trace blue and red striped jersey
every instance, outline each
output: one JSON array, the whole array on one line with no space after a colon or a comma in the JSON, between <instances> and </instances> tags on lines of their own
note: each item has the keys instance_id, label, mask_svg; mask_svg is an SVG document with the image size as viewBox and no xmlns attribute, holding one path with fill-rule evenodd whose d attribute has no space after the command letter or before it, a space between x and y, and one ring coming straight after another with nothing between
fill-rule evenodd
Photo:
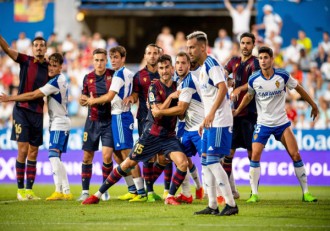
<instances>
[{"instance_id":1,"label":"blue and red striped jersey","mask_svg":"<svg viewBox=\"0 0 330 231\"><path fill-rule=\"evenodd\" d=\"M234 57L230 59L225 67L226 71L227 69L228 74L233 74L233 77L235 81L235 85L234 89L243 85L247 83L249 78L255 71L260 70L259 62L257 58L255 56L251 56L247 61L243 62L241 61L241 57ZM247 107L242 110L238 116L244 116L248 114L248 112L256 113L256 107L255 100L252 100ZM234 104L235 110L239 106L244 96L244 95L248 92L246 91L240 93L238 101Z\"/></svg>"},{"instance_id":2,"label":"blue and red striped jersey","mask_svg":"<svg viewBox=\"0 0 330 231\"><path fill-rule=\"evenodd\" d=\"M19 77L20 81L18 90L18 94L21 94L34 91L45 85L48 81L48 61L40 62L32 56L29 56L18 52L18 56L16 61L20 66L20 70ZM39 98L34 100L23 102L18 102L15 104L19 107L25 108L31 111L38 113L43 113L44 102L43 98Z\"/></svg>"},{"instance_id":3,"label":"blue and red striped jersey","mask_svg":"<svg viewBox=\"0 0 330 231\"><path fill-rule=\"evenodd\" d=\"M96 75L94 71L84 76L82 94L88 96L89 98L92 92L93 97L96 98L108 93L112 81L113 73L114 75L114 70L108 69L107 68L104 74L100 76ZM89 107L88 110L88 118L93 121L111 120L111 104L109 101L108 103L102 104L97 104Z\"/></svg>"},{"instance_id":4,"label":"blue and red striped jersey","mask_svg":"<svg viewBox=\"0 0 330 231\"><path fill-rule=\"evenodd\" d=\"M160 78L158 72L153 73L148 70L146 66L145 68L139 71L134 75L133 80L133 92L137 93L138 95L139 101L139 105L137 113L137 119L142 119L147 117L148 112L147 103L146 105L147 100L149 87L151 83L152 83Z\"/></svg>"},{"instance_id":5,"label":"blue and red striped jersey","mask_svg":"<svg viewBox=\"0 0 330 231\"><path fill-rule=\"evenodd\" d=\"M177 120L177 116L164 116L155 118L153 117L150 108L148 111L147 119L144 131L151 129L150 130L150 134L155 135L153 136L170 137L177 135L175 131ZM148 97L150 105L155 104L159 104L163 103L170 94L176 91L177 87L177 84L174 80L170 87L168 87L159 80L158 80L151 84L149 88ZM171 101L170 107L177 106L177 99Z\"/></svg>"}]
</instances>

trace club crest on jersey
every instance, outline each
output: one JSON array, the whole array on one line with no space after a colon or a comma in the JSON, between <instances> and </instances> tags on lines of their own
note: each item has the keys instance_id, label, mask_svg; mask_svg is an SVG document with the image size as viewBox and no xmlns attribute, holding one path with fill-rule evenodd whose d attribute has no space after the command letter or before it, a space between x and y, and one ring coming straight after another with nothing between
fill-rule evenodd
<instances>
[{"instance_id":1,"label":"club crest on jersey","mask_svg":"<svg viewBox=\"0 0 330 231\"><path fill-rule=\"evenodd\" d=\"M159 94L162 95L163 93L162 89L161 91L160 89Z\"/></svg>"},{"instance_id":2,"label":"club crest on jersey","mask_svg":"<svg viewBox=\"0 0 330 231\"><path fill-rule=\"evenodd\" d=\"M111 80L112 76L106 76L107 81L108 80Z\"/></svg>"},{"instance_id":3,"label":"club crest on jersey","mask_svg":"<svg viewBox=\"0 0 330 231\"><path fill-rule=\"evenodd\" d=\"M276 81L275 84L278 89L280 85L279 81Z\"/></svg>"},{"instance_id":4,"label":"club crest on jersey","mask_svg":"<svg viewBox=\"0 0 330 231\"><path fill-rule=\"evenodd\" d=\"M89 79L91 80L88 82L93 83L93 79Z\"/></svg>"},{"instance_id":5,"label":"club crest on jersey","mask_svg":"<svg viewBox=\"0 0 330 231\"><path fill-rule=\"evenodd\" d=\"M155 97L153 93L151 91L149 94L149 98L150 102L151 102L155 101Z\"/></svg>"},{"instance_id":6,"label":"club crest on jersey","mask_svg":"<svg viewBox=\"0 0 330 231\"><path fill-rule=\"evenodd\" d=\"M146 82L147 80L147 78L143 78L143 81Z\"/></svg>"}]
</instances>

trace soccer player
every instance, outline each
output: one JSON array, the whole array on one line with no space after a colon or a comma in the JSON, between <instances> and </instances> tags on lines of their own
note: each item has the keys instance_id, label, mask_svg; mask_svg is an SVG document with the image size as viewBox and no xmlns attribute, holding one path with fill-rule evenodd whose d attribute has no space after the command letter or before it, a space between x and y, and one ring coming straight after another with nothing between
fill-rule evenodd
<instances>
[{"instance_id":1,"label":"soccer player","mask_svg":"<svg viewBox=\"0 0 330 231\"><path fill-rule=\"evenodd\" d=\"M199 129L199 133L203 135L201 143L202 149L202 165L204 177L206 183L208 195L208 206L204 209L195 213L196 215L209 214L224 216L225 215L233 215L238 213L238 208L233 197L230 187L227 175L220 163L220 159L225 156L230 154L230 148L232 137L232 129L233 119L230 104L230 100L227 94L227 89L225 77L225 73L222 66L213 58L207 55L207 46L208 42L206 33L200 31L196 31L187 36L187 50L192 62L198 62L202 67L200 72L199 81L205 117ZM223 196L226 202L225 208L220 213L218 208L216 194L216 184L219 185Z\"/></svg>"},{"instance_id":2,"label":"soccer player","mask_svg":"<svg viewBox=\"0 0 330 231\"><path fill-rule=\"evenodd\" d=\"M144 58L147 63L146 67L139 71L134 75L133 82L133 91L130 96L123 100L123 103L127 105L131 103L136 103L139 99L139 104L137 112L138 130L139 136L141 136L143 131L147 116L148 112L147 103L149 86L154 82L160 78L157 69L157 60L159 59L162 49L155 44L148 44L145 50ZM156 172L160 175L164 168L165 167L153 162L155 162L155 158L150 159L143 162L143 175L148 193L148 202L155 202L155 200L161 200L161 197L155 193L153 188L154 180L154 172ZM129 200L132 199L136 196L128 193L120 197L123 199ZM170 181L171 176L167 177L165 176L167 182L171 182ZM168 175L172 175L171 172L165 171ZM167 183L168 188L170 183Z\"/></svg>"},{"instance_id":3,"label":"soccer player","mask_svg":"<svg viewBox=\"0 0 330 231\"><path fill-rule=\"evenodd\" d=\"M111 101L111 106L112 122L111 126L113 135L116 161L119 164L127 158L133 146L133 135L134 119L130 109L130 105L127 106L122 103L123 99L130 95L132 88L133 73L125 67L126 53L126 49L121 46L115 46L109 50L112 68L115 70L110 88L108 93L98 98L93 98L93 95L87 100L87 104L90 106L97 104L103 104ZM146 201L147 199L143 181L141 177L139 165L137 165L133 171L132 169L132 175L125 176L125 180L128 187L129 194L135 195L136 196L129 201L137 202L138 201Z\"/></svg>"},{"instance_id":4,"label":"soccer player","mask_svg":"<svg viewBox=\"0 0 330 231\"><path fill-rule=\"evenodd\" d=\"M89 197L89 191L90 181L92 174L92 163L94 156L94 152L98 150L100 138L102 142L102 150L103 164L102 169L103 181L105 180L113 168L112 156L113 150L113 138L111 126L111 104L109 102L102 105L95 105L88 108L88 114L85 125L83 137L83 145L82 149L84 150L82 166L82 193L78 200L78 201L82 201ZM99 48L93 51L93 62L94 70L84 77L83 84L82 95L80 99L80 104L83 106L87 106L87 100L89 96L98 97L108 93L111 84L114 71L106 68L107 58L107 50ZM106 200L109 200L109 195L107 191L101 199Z\"/></svg>"},{"instance_id":5,"label":"soccer player","mask_svg":"<svg viewBox=\"0 0 330 231\"><path fill-rule=\"evenodd\" d=\"M164 116L160 118L153 118L150 108L145 123L145 127L141 136L130 153L128 158L112 171L97 193L82 202L82 204L97 204L101 196L106 190L117 182L122 176L126 176L129 171L133 168L141 161L145 161L153 157L158 153L163 153L164 156L176 163L177 169L174 174L169 194L165 201L165 204L178 205L180 204L174 196L184 179L187 172L187 159L182 150L180 142L175 136L176 116ZM172 93L176 91L176 84L172 79L172 66L171 57L167 55L162 55L158 61L158 71L160 75L160 80L153 83L149 88L148 99L152 110L155 107L166 107L169 105L163 105L167 97ZM175 107L176 101L171 101L166 102Z\"/></svg>"},{"instance_id":6,"label":"soccer player","mask_svg":"<svg viewBox=\"0 0 330 231\"><path fill-rule=\"evenodd\" d=\"M39 98L35 100L24 102L17 102L14 107L13 112L13 125L12 129L11 140L17 141L18 151L16 162L16 173L18 189L17 192L17 199L20 201L28 199L31 200L37 200L39 199L32 190L35 179L36 173L37 158L39 146L43 144L43 108L44 102L42 98ZM11 59L20 64L20 70L19 77L20 81L18 94L20 94L33 91L45 85L48 80L48 63L45 58L45 54L47 49L47 43L43 37L35 37L32 42L32 50L33 56L29 56L18 52L10 48L4 39L0 34L0 45L3 50ZM25 172L26 174L26 189L24 188L24 184Z\"/></svg>"},{"instance_id":7,"label":"soccer player","mask_svg":"<svg viewBox=\"0 0 330 231\"><path fill-rule=\"evenodd\" d=\"M181 116L181 119L185 118L185 124L181 142L184 147L184 152L187 156L188 160L188 167L196 186L196 199L203 199L202 191L203 191L199 178L198 171L191 159L197 152L200 154L200 145L201 139L198 133L199 125L203 122L204 116L204 107L201 99L201 95L198 80L190 71L190 59L187 53L183 52L179 52L177 55L175 65L176 74L180 79L180 84L178 88L180 92L178 105L177 106L160 110L156 106L152 111L153 117L170 116L175 116L173 115ZM187 174L182 186L182 193L177 196L178 201L186 203L192 203L193 199L190 191L189 174Z\"/></svg>"},{"instance_id":8,"label":"soccer player","mask_svg":"<svg viewBox=\"0 0 330 231\"><path fill-rule=\"evenodd\" d=\"M298 146L294 135L290 127L291 123L288 118L285 109L285 100L286 88L290 89L294 89L300 94L302 98L312 106L311 116L314 120L319 113L318 107L308 94L289 73L284 70L272 68L274 60L272 48L266 47L261 47L258 52L259 62L261 69L252 75L248 81L248 92L244 97L241 103L237 109L232 113L235 117L245 108L254 97L256 101L258 115L257 124L254 131L252 143L252 157L250 163L250 170L249 172L252 195L246 202L253 203L259 201L258 188L258 183L260 176L260 160L262 152L270 136L274 135L276 139L284 145L293 162L295 173L301 185L303 195L302 200L306 202L315 202L318 200L308 192L307 177L303 161L299 153Z\"/></svg>"},{"instance_id":9,"label":"soccer player","mask_svg":"<svg viewBox=\"0 0 330 231\"><path fill-rule=\"evenodd\" d=\"M247 85L248 79L252 74L254 72L260 69L258 59L251 54L255 43L255 38L253 34L247 32L240 35L240 49L241 55L238 57L232 57L228 62L224 68L227 75L232 74L232 76L235 81L234 89L230 95L234 108L238 107L247 91L248 87ZM255 100L252 100L249 104L239 115L234 118L233 129L233 136L231 148L229 156L225 156L223 163L223 166L230 180L231 188L235 199L239 199L239 194L235 186L234 179L232 172L232 161L237 148L242 148L247 149L249 159L251 159L252 151L252 139L255 123L256 125L257 116Z\"/></svg>"},{"instance_id":10,"label":"soccer player","mask_svg":"<svg viewBox=\"0 0 330 231\"><path fill-rule=\"evenodd\" d=\"M57 200L70 200L74 197L70 192L70 188L66 171L64 164L61 161L61 155L66 152L71 123L67 110L68 94L68 84L65 76L61 72L63 61L63 56L59 53L55 53L49 56L48 75L51 78L47 84L40 88L32 92L25 93L15 96L7 96L3 94L0 98L0 102L13 101L24 102L38 99L47 96L49 117L50 121L49 159L52 167L55 187L55 192L50 196L45 199L50 201Z\"/></svg>"}]
</instances>

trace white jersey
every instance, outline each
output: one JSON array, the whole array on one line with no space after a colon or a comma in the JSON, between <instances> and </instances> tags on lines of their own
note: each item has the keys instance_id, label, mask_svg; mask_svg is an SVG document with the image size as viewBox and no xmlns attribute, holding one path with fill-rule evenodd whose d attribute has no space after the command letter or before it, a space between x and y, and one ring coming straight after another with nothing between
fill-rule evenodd
<instances>
[{"instance_id":1,"label":"white jersey","mask_svg":"<svg viewBox=\"0 0 330 231\"><path fill-rule=\"evenodd\" d=\"M200 74L201 66L199 66L194 70L192 70L190 71L192 75L196 76L197 78Z\"/></svg>"},{"instance_id":2,"label":"white jersey","mask_svg":"<svg viewBox=\"0 0 330 231\"><path fill-rule=\"evenodd\" d=\"M130 111L130 106L126 106L122 103L123 99L131 95L132 91L132 87L133 77L134 75L130 70L123 66L118 70L114 73L109 91L113 91L117 93L114 98L111 102L111 114L120 114L124 112Z\"/></svg>"},{"instance_id":3,"label":"white jersey","mask_svg":"<svg viewBox=\"0 0 330 231\"><path fill-rule=\"evenodd\" d=\"M250 22L251 12L249 9L245 9L240 13L236 10L232 10L231 9L230 14L233 20L233 30L234 34L239 34L239 35L245 32L249 32L250 30Z\"/></svg>"},{"instance_id":4,"label":"white jersey","mask_svg":"<svg viewBox=\"0 0 330 231\"><path fill-rule=\"evenodd\" d=\"M280 23L282 23L282 19L279 15L275 13L270 13L272 14L265 15L263 19L263 22L265 26L265 37L270 37L272 31L275 32L276 35L278 35L280 31Z\"/></svg>"},{"instance_id":5,"label":"white jersey","mask_svg":"<svg viewBox=\"0 0 330 231\"><path fill-rule=\"evenodd\" d=\"M47 97L48 103L48 111L50 119L50 131L70 131L71 121L68 115L67 105L68 103L68 83L65 76L63 74L59 74L48 81L48 83L39 89Z\"/></svg>"},{"instance_id":6,"label":"white jersey","mask_svg":"<svg viewBox=\"0 0 330 231\"><path fill-rule=\"evenodd\" d=\"M255 94L255 97L258 115L257 123L266 126L271 127L280 126L288 122L289 122L285 108L286 88L287 86L290 90L296 87L298 83L295 79L291 77L287 71L280 69L274 69L274 75L269 79L265 78L260 70L255 73L249 78L248 83L248 92L251 94Z\"/></svg>"},{"instance_id":7,"label":"white jersey","mask_svg":"<svg viewBox=\"0 0 330 231\"><path fill-rule=\"evenodd\" d=\"M217 85L222 82L226 82L224 68L212 57L208 56L201 68L200 73L199 80L202 97L202 99L204 106L205 116L208 115L216 99L218 91ZM233 118L231 109L230 104L230 99L228 93L227 93L224 99L221 103L215 114L215 117L211 127L225 127L233 125Z\"/></svg>"},{"instance_id":8,"label":"white jersey","mask_svg":"<svg viewBox=\"0 0 330 231\"><path fill-rule=\"evenodd\" d=\"M183 79L182 83L179 85L178 90L182 90L179 96L179 101L185 102L189 104L185 114L185 130L190 131L197 131L204 118L204 106L202 102L201 93L197 77L193 75L192 75L190 71L187 76Z\"/></svg>"}]
</instances>

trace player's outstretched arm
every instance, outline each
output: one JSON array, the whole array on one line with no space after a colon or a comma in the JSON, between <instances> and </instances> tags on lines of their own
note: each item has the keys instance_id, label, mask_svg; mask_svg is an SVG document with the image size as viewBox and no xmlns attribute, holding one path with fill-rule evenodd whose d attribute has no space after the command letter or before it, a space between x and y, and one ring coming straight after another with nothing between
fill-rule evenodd
<instances>
[{"instance_id":1,"label":"player's outstretched arm","mask_svg":"<svg viewBox=\"0 0 330 231\"><path fill-rule=\"evenodd\" d=\"M316 104L309 95L300 84L298 84L295 89L301 96L301 97L311 105L312 109L311 113L311 117L312 117L314 121L317 116L318 116L319 112L318 108Z\"/></svg>"},{"instance_id":2,"label":"player's outstretched arm","mask_svg":"<svg viewBox=\"0 0 330 231\"><path fill-rule=\"evenodd\" d=\"M179 101L177 106L172 107L164 109L160 109L156 107L151 110L154 117L165 116L179 116L184 114L187 109L189 105L188 103L181 101Z\"/></svg>"},{"instance_id":3,"label":"player's outstretched arm","mask_svg":"<svg viewBox=\"0 0 330 231\"><path fill-rule=\"evenodd\" d=\"M87 100L87 104L91 106L92 105L98 104L102 104L106 103L111 102L117 93L111 90L108 93L101 96L97 98L94 98L92 94L91 95L89 99Z\"/></svg>"},{"instance_id":4,"label":"player's outstretched arm","mask_svg":"<svg viewBox=\"0 0 330 231\"><path fill-rule=\"evenodd\" d=\"M3 93L4 94L0 95L0 102L18 101L22 102L23 101L30 101L35 99L44 97L45 95L38 89L32 92L29 92L18 95L12 96L7 95Z\"/></svg>"},{"instance_id":5,"label":"player's outstretched arm","mask_svg":"<svg viewBox=\"0 0 330 231\"><path fill-rule=\"evenodd\" d=\"M123 104L126 106L130 105L128 104L133 104L137 102L138 100L138 94L135 92L134 91L131 95L123 99Z\"/></svg>"},{"instance_id":6,"label":"player's outstretched arm","mask_svg":"<svg viewBox=\"0 0 330 231\"><path fill-rule=\"evenodd\" d=\"M18 56L18 52L17 51L10 48L10 47L4 38L0 35L0 45L4 52L11 58L15 61L16 61Z\"/></svg>"},{"instance_id":7,"label":"player's outstretched arm","mask_svg":"<svg viewBox=\"0 0 330 231\"><path fill-rule=\"evenodd\" d=\"M254 95L248 92L247 92L243 98L242 102L240 104L236 110L233 110L233 116L237 116L252 100Z\"/></svg>"}]
</instances>

